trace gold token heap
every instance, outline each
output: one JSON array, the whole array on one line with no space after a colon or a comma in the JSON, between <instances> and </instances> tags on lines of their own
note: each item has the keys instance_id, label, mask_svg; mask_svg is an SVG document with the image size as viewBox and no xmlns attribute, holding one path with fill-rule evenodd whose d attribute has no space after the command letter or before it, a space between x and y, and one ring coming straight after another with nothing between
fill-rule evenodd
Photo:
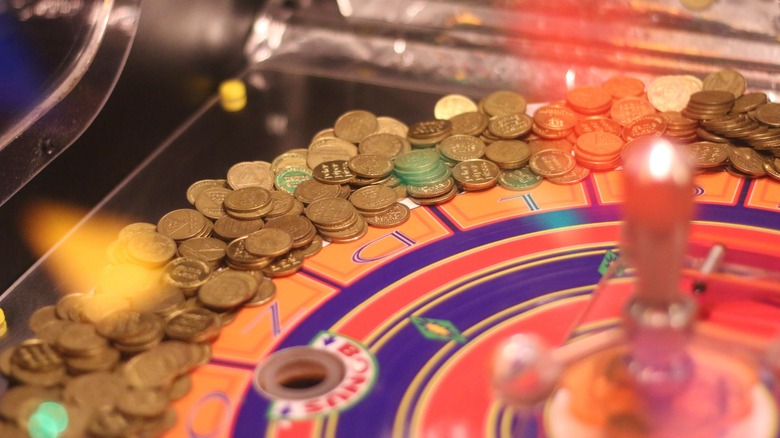
<instances>
[{"instance_id":1,"label":"gold token heap","mask_svg":"<svg viewBox=\"0 0 780 438\"><path fill-rule=\"evenodd\" d=\"M614 76L601 84L571 88L560 102L542 106L528 115L526 98L513 91L497 91L476 102L463 95L445 95L436 104L431 118L407 125L396 119L362 110L349 111L313 137L308 148L290 150L270 161L246 161L234 164L219 178L194 181L183 196L192 208L175 208L156 222L128 224L107 251L110 264L103 271L93 293L65 295L56 305L39 308L28 321L34 337L0 353L0 371L13 385L0 400L0 436L25 436L30 408L47 401L60 403L80 418L69 425L68 436L155 436L171 427L177 418L169 403L184 396L192 385L187 373L210 359L210 344L245 306L263 306L273 301L277 290L272 278L294 274L327 243L353 242L365 236L370 227L387 228L401 225L411 217L410 204L433 205L448 202L464 191L489 190L497 185L508 190L527 191L543 183L576 184L593 172L621 167L624 154L633 145L660 137L686 147L692 163L701 171L726 171L741 178L780 177L780 104L769 102L765 93L747 91L745 79L735 70L720 70L701 79L688 75L659 76L646 87L638 78Z\"/></svg>"}]
</instances>

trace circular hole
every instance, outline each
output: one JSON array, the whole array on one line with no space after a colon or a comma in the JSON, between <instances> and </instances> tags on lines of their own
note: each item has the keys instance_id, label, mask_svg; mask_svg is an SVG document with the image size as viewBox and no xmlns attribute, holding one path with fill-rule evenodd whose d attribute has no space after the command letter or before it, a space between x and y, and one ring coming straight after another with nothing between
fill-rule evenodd
<instances>
[{"instance_id":1,"label":"circular hole","mask_svg":"<svg viewBox=\"0 0 780 438\"><path fill-rule=\"evenodd\" d=\"M289 389L305 389L314 387L322 383L326 379L328 371L322 363L305 360L288 364L287 369L281 370L277 378L280 385Z\"/></svg>"},{"instance_id":2,"label":"circular hole","mask_svg":"<svg viewBox=\"0 0 780 438\"><path fill-rule=\"evenodd\" d=\"M325 350L309 347L293 347L275 352L255 368L254 388L264 397L274 400L301 400L324 395L336 388L345 379L346 371L344 363L338 356Z\"/></svg>"}]
</instances>

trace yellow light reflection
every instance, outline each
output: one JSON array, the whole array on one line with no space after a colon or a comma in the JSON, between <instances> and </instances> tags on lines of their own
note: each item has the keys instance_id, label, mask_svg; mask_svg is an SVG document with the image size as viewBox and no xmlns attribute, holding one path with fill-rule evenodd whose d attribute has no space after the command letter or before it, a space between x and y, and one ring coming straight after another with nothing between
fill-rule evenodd
<instances>
[{"instance_id":1,"label":"yellow light reflection","mask_svg":"<svg viewBox=\"0 0 780 438\"><path fill-rule=\"evenodd\" d=\"M87 293L97 284L102 268L108 264L106 249L111 242L116 240L118 233L126 222L112 216L97 216L84 223L77 230L73 229L86 214L86 210L70 205L46 200L35 202L22 212L21 231L32 250L39 258L56 245L56 250L51 252L45 266L55 279L61 290L67 293Z\"/></svg>"}]
</instances>

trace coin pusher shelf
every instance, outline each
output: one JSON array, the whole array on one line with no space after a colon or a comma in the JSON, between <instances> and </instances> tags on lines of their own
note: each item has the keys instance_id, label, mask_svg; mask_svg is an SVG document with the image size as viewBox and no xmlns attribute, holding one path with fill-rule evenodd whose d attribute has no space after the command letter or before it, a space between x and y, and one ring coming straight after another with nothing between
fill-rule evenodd
<instances>
[{"instance_id":1,"label":"coin pusher shelf","mask_svg":"<svg viewBox=\"0 0 780 438\"><path fill-rule=\"evenodd\" d=\"M31 335L26 323L33 310L55 302L63 294L74 292L64 280L52 275L51 259L88 235L105 215L154 223L169 210L187 207L185 192L190 183L203 178L222 178L233 163L250 160L269 160L288 149L306 147L315 132L331 126L338 116L349 109L360 108L409 123L431 117L431 110L442 93L457 92L477 98L497 89L512 88L536 102L560 100L570 86L601 83L607 77L623 72L648 82L660 74L692 74L700 77L721 67L737 68L747 79L750 89L763 91L773 98L780 76L780 46L776 39L780 8L774 1L755 1L748 7L738 0L719 0L706 10L686 10L678 0L581 2L576 0L534 1L397 1L269 1L258 14L244 48L248 66L238 74L248 85L247 107L237 113L224 112L215 96L180 127L52 249L0 296L0 306L5 310L9 333L0 340L0 347L16 344Z\"/></svg>"}]
</instances>

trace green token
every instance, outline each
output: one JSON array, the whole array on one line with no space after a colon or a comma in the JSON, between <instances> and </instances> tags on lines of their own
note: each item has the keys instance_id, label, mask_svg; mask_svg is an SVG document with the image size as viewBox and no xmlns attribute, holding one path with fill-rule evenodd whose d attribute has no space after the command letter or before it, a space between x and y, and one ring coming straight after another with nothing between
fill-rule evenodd
<instances>
[{"instance_id":1,"label":"green token","mask_svg":"<svg viewBox=\"0 0 780 438\"><path fill-rule=\"evenodd\" d=\"M294 193L296 187L301 183L312 178L313 173L310 169L298 166L292 166L286 168L275 177L275 185L280 191L285 191L291 194Z\"/></svg>"}]
</instances>

